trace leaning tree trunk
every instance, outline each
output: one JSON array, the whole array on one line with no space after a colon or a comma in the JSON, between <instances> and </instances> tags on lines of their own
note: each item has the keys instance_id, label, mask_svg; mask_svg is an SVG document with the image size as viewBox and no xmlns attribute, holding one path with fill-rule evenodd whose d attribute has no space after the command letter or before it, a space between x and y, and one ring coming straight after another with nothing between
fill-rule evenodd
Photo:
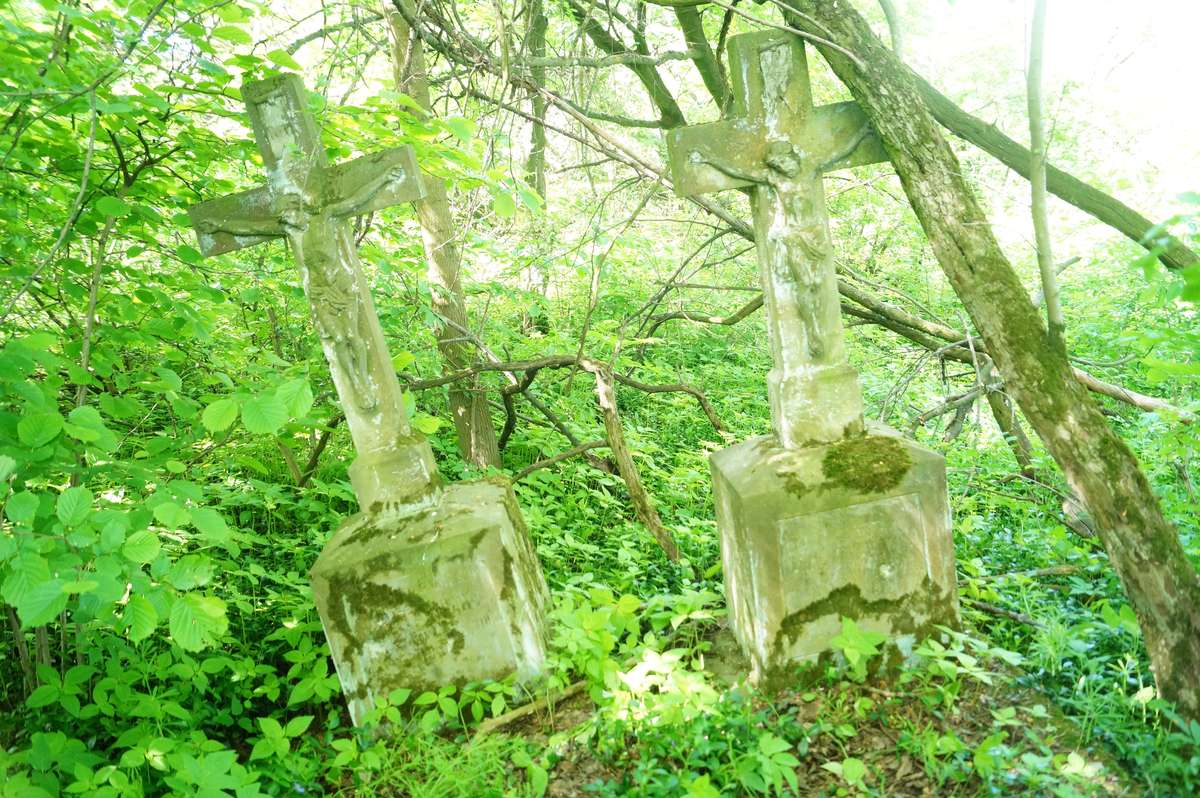
<instances>
[{"instance_id":1,"label":"leaning tree trunk","mask_svg":"<svg viewBox=\"0 0 1200 798\"><path fill-rule=\"evenodd\" d=\"M1020 406L1094 518L1097 529L1140 622L1159 691L1189 716L1200 719L1200 576L1185 555L1175 529L1168 523L1132 452L1114 432L1073 372L1062 350L1054 347L1026 290L1003 253L980 206L964 178L959 163L934 120L911 73L886 49L847 0L786 0L797 13L787 14L789 23L838 47L817 46L866 112L887 149L907 195L937 257ZM864 66L863 72L842 51L851 51Z\"/></svg>"},{"instance_id":2,"label":"leaning tree trunk","mask_svg":"<svg viewBox=\"0 0 1200 798\"><path fill-rule=\"evenodd\" d=\"M437 330L438 347L447 371L458 371L473 365L472 350L467 342L468 320L460 276L462 256L455 240L455 226L445 185L441 180L426 176L426 198L416 202L428 267L427 276L432 288L432 307L443 320ZM459 449L466 460L479 467L500 466L499 450L485 391L473 384L452 384L449 388L449 408L456 430ZM421 42L410 34L409 24L389 0L384 0L383 9L388 21L392 40L393 69L397 90L409 95L428 112L432 109ZM407 10L412 13L411 0L393 0L408 3Z\"/></svg>"}]
</instances>

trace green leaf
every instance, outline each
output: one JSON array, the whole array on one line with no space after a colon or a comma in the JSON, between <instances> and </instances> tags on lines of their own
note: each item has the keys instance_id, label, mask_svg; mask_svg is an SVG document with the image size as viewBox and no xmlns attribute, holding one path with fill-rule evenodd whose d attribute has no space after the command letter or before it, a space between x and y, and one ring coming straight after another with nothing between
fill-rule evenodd
<instances>
[{"instance_id":1,"label":"green leaf","mask_svg":"<svg viewBox=\"0 0 1200 798\"><path fill-rule=\"evenodd\" d=\"M163 526L172 530L179 529L191 520L191 512L174 502L167 501L156 505L153 509L153 514L156 520Z\"/></svg>"},{"instance_id":2,"label":"green leaf","mask_svg":"<svg viewBox=\"0 0 1200 798\"><path fill-rule=\"evenodd\" d=\"M395 370L399 372L405 370L415 362L416 358L412 353L406 350L400 350L392 359L392 364Z\"/></svg>"},{"instance_id":3,"label":"green leaf","mask_svg":"<svg viewBox=\"0 0 1200 798\"><path fill-rule=\"evenodd\" d=\"M224 602L216 598L189 593L177 597L170 610L169 623L171 637L177 645L187 651L199 651L211 644L226 631L227 625Z\"/></svg>"},{"instance_id":4,"label":"green leaf","mask_svg":"<svg viewBox=\"0 0 1200 798\"><path fill-rule=\"evenodd\" d=\"M31 592L35 586L50 579L49 565L45 559L37 554L25 552L17 555L9 564L10 573L0 587L0 596L8 603L15 606Z\"/></svg>"},{"instance_id":5,"label":"green leaf","mask_svg":"<svg viewBox=\"0 0 1200 798\"><path fill-rule=\"evenodd\" d=\"M271 738L280 738L284 736L284 732L283 728L278 721L271 717L267 716L258 718L258 723L264 735Z\"/></svg>"},{"instance_id":6,"label":"green leaf","mask_svg":"<svg viewBox=\"0 0 1200 798\"><path fill-rule=\"evenodd\" d=\"M191 554L180 558L171 568L166 577L171 584L181 590L188 590L205 585L210 581L213 574L214 568L212 561L206 556Z\"/></svg>"},{"instance_id":7,"label":"green leaf","mask_svg":"<svg viewBox=\"0 0 1200 798\"><path fill-rule=\"evenodd\" d=\"M15 494L8 499L5 508L5 515L14 523L27 523L33 520L39 505L38 495L26 490Z\"/></svg>"},{"instance_id":8,"label":"green leaf","mask_svg":"<svg viewBox=\"0 0 1200 798\"><path fill-rule=\"evenodd\" d=\"M44 684L35 689L26 700L26 705L31 708L38 708L50 705L58 700L61 690L60 686L53 684Z\"/></svg>"},{"instance_id":9,"label":"green leaf","mask_svg":"<svg viewBox=\"0 0 1200 798\"><path fill-rule=\"evenodd\" d=\"M292 418L303 418L313 406L314 398L312 391L306 379L296 379L283 384L276 391L276 395L285 405Z\"/></svg>"},{"instance_id":10,"label":"green leaf","mask_svg":"<svg viewBox=\"0 0 1200 798\"><path fill-rule=\"evenodd\" d=\"M411 421L413 428L422 433L427 435L435 433L442 425L441 419L424 413L415 414Z\"/></svg>"},{"instance_id":11,"label":"green leaf","mask_svg":"<svg viewBox=\"0 0 1200 798\"><path fill-rule=\"evenodd\" d=\"M282 67L294 70L298 72L303 72L303 67L285 50L277 49L267 53L268 60Z\"/></svg>"},{"instance_id":12,"label":"green leaf","mask_svg":"<svg viewBox=\"0 0 1200 798\"><path fill-rule=\"evenodd\" d=\"M110 451L116 448L118 442L112 432L106 426L98 410L91 406L84 406L73 409L68 416L68 422L64 427L67 433L82 441L95 444L96 448L106 451Z\"/></svg>"},{"instance_id":13,"label":"green leaf","mask_svg":"<svg viewBox=\"0 0 1200 798\"><path fill-rule=\"evenodd\" d=\"M853 786L861 783L866 773L866 768L864 763L859 759L852 757L848 757L842 761L842 778L849 784Z\"/></svg>"},{"instance_id":14,"label":"green leaf","mask_svg":"<svg viewBox=\"0 0 1200 798\"><path fill-rule=\"evenodd\" d=\"M135 595L130 597L123 616L127 624L130 641L138 642L146 638L154 631L157 626L159 618L158 613L153 604L143 596Z\"/></svg>"},{"instance_id":15,"label":"green leaf","mask_svg":"<svg viewBox=\"0 0 1200 798\"><path fill-rule=\"evenodd\" d=\"M296 737L302 734L307 730L313 719L313 716L299 716L290 720L287 724L284 730L285 735L290 738Z\"/></svg>"},{"instance_id":16,"label":"green leaf","mask_svg":"<svg viewBox=\"0 0 1200 798\"><path fill-rule=\"evenodd\" d=\"M64 583L62 579L52 579L35 585L15 604L23 627L35 627L45 624L57 617L66 607L68 595L63 589Z\"/></svg>"},{"instance_id":17,"label":"green leaf","mask_svg":"<svg viewBox=\"0 0 1200 798\"><path fill-rule=\"evenodd\" d=\"M36 448L46 445L57 437L64 427L64 418L57 411L47 413L35 413L24 416L18 423L18 437L23 444L32 448Z\"/></svg>"},{"instance_id":18,"label":"green leaf","mask_svg":"<svg viewBox=\"0 0 1200 798\"><path fill-rule=\"evenodd\" d=\"M222 25L212 29L211 34L213 37L223 39L234 43L243 44L250 44L252 40L248 32L241 28L233 25Z\"/></svg>"},{"instance_id":19,"label":"green leaf","mask_svg":"<svg viewBox=\"0 0 1200 798\"><path fill-rule=\"evenodd\" d=\"M228 541L230 536L228 527L224 519L219 512L209 508L196 508L191 511L192 524L207 541L217 544L222 544Z\"/></svg>"},{"instance_id":20,"label":"green leaf","mask_svg":"<svg viewBox=\"0 0 1200 798\"><path fill-rule=\"evenodd\" d=\"M254 761L271 756L274 752L274 748L272 742L269 738L262 738L257 741L253 747L250 756L250 761Z\"/></svg>"},{"instance_id":21,"label":"green leaf","mask_svg":"<svg viewBox=\"0 0 1200 798\"><path fill-rule=\"evenodd\" d=\"M505 218L511 218L515 213L516 209L516 205L511 194L504 191L493 191L493 208L498 217Z\"/></svg>"},{"instance_id":22,"label":"green leaf","mask_svg":"<svg viewBox=\"0 0 1200 798\"><path fill-rule=\"evenodd\" d=\"M262 394L249 400L242 408L242 421L248 431L257 434L272 434L279 430L288 420L288 407L274 394Z\"/></svg>"},{"instance_id":23,"label":"green leaf","mask_svg":"<svg viewBox=\"0 0 1200 798\"><path fill-rule=\"evenodd\" d=\"M105 195L96 200L95 206L98 211L106 216L121 217L127 215L131 210L129 205L122 200L114 196L109 195Z\"/></svg>"},{"instance_id":24,"label":"green leaf","mask_svg":"<svg viewBox=\"0 0 1200 798\"><path fill-rule=\"evenodd\" d=\"M141 530L129 536L122 547L122 552L125 557L135 563L143 564L151 562L157 558L161 548L161 543L156 534L148 530Z\"/></svg>"},{"instance_id":25,"label":"green leaf","mask_svg":"<svg viewBox=\"0 0 1200 798\"><path fill-rule=\"evenodd\" d=\"M58 497L56 504L56 513L61 522L68 527L77 526L87 519L91 513L93 496L90 491L82 487L72 487L64 491Z\"/></svg>"},{"instance_id":26,"label":"green leaf","mask_svg":"<svg viewBox=\"0 0 1200 798\"><path fill-rule=\"evenodd\" d=\"M215 401L204 410L201 419L205 428L213 432L222 431L230 427L237 417L238 413L238 404L235 400L226 398Z\"/></svg>"},{"instance_id":27,"label":"green leaf","mask_svg":"<svg viewBox=\"0 0 1200 798\"><path fill-rule=\"evenodd\" d=\"M10 476L14 473L16 466L16 461L12 458L6 455L0 455L0 482L4 482L8 480Z\"/></svg>"},{"instance_id":28,"label":"green leaf","mask_svg":"<svg viewBox=\"0 0 1200 798\"><path fill-rule=\"evenodd\" d=\"M474 123L467 119L459 117L444 119L444 126L457 138L464 144L469 144L474 136Z\"/></svg>"}]
</instances>

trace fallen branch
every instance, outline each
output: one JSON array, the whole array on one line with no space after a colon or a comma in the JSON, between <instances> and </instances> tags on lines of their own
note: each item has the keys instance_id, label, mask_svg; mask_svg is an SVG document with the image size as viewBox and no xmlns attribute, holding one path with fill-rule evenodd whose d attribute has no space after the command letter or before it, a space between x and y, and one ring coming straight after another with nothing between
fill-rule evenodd
<instances>
[{"instance_id":1,"label":"fallen branch","mask_svg":"<svg viewBox=\"0 0 1200 798\"><path fill-rule=\"evenodd\" d=\"M582 692L588 685L588 680L581 680L573 683L557 693L547 692L544 696L481 723L474 732L474 737L480 737L506 727L525 717L538 711L547 708L552 704L566 700Z\"/></svg>"},{"instance_id":2,"label":"fallen branch","mask_svg":"<svg viewBox=\"0 0 1200 798\"><path fill-rule=\"evenodd\" d=\"M624 481L638 518L649 530L672 561L678 560L679 553L670 532L666 529L640 479L640 475L626 442L619 418L614 387L614 382L650 392L685 392L697 399L712 423L720 429L719 422L705 396L698 388L681 384L662 386L651 386L621 375L614 374L610 366L590 359L566 355L552 355L525 361L499 362L489 351L489 361L474 364L467 368L431 379L407 382L409 390L425 390L469 379L483 372L502 372L510 379L510 390L514 395L520 389L527 391L533 379L530 375L543 369L577 367L591 373L595 379L597 399L606 433L608 447L613 455L618 473ZM569 437L581 453L590 449ZM518 381L515 377L516 372L526 372L524 379Z\"/></svg>"},{"instance_id":3,"label":"fallen branch","mask_svg":"<svg viewBox=\"0 0 1200 798\"><path fill-rule=\"evenodd\" d=\"M536 470L546 468L590 450L598 448L606 448L608 444L607 440L596 440L581 444L551 457L540 460L523 469L514 476L512 481L515 483L520 481Z\"/></svg>"},{"instance_id":4,"label":"fallen branch","mask_svg":"<svg viewBox=\"0 0 1200 798\"><path fill-rule=\"evenodd\" d=\"M622 426L619 419L611 366L582 358L578 365L595 377L597 400L602 415L610 449L616 461L619 472L626 485L638 517L650 531L671 561L678 561L680 554L671 534L664 526L653 503L641 482L639 473L625 440Z\"/></svg>"},{"instance_id":5,"label":"fallen branch","mask_svg":"<svg viewBox=\"0 0 1200 798\"><path fill-rule=\"evenodd\" d=\"M1062 565L1036 569L987 575L977 577L982 581L988 581L1019 577L1037 578L1047 576L1070 575L1079 572L1080 567L1072 565Z\"/></svg>"},{"instance_id":6,"label":"fallen branch","mask_svg":"<svg viewBox=\"0 0 1200 798\"><path fill-rule=\"evenodd\" d=\"M581 367L588 358L578 358L572 355L550 355L530 360L502 362L482 362L460 370L429 379L407 381L406 388L410 390L426 390L469 379L482 372L505 372L511 374L518 372L535 372L545 369L552 369ZM701 389L685 383L658 385L647 384L619 373L613 373L616 383L648 393L686 393L695 399L716 431L723 431L724 427L717 416L709 400Z\"/></svg>"},{"instance_id":7,"label":"fallen branch","mask_svg":"<svg viewBox=\"0 0 1200 798\"><path fill-rule=\"evenodd\" d=\"M960 597L961 601L985 613L1010 619L1015 621L1039 629L1043 625L1027 614L1017 612L983 601L967 597Z\"/></svg>"}]
</instances>

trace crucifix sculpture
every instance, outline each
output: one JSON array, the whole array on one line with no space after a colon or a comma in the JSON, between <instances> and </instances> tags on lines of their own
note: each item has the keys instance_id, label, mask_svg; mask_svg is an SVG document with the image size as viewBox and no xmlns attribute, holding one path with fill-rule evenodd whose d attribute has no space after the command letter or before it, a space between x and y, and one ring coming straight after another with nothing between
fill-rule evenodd
<instances>
[{"instance_id":1,"label":"crucifix sculpture","mask_svg":"<svg viewBox=\"0 0 1200 798\"><path fill-rule=\"evenodd\" d=\"M281 238L291 247L357 456L349 471L361 512L342 522L311 570L313 592L353 721L360 724L377 699L399 688L423 691L454 683L537 674L545 657L544 606L547 594L540 566L509 483L501 478L442 486L428 441L409 427L401 389L357 254L349 219L423 196L420 174L410 147L388 149L330 166L300 78L284 75L246 84L242 92L268 179L265 186L195 205L189 212L204 255L215 255Z\"/></svg>"},{"instance_id":2,"label":"crucifix sculpture","mask_svg":"<svg viewBox=\"0 0 1200 798\"><path fill-rule=\"evenodd\" d=\"M401 390L358 258L349 219L424 196L420 173L410 147L396 147L330 166L316 122L307 107L307 94L299 77L284 75L246 84L242 92L267 175L265 186L201 203L188 210L203 255L212 256L274 240L286 239L299 267L301 280L358 457L350 472L360 504L365 509L377 501L405 501L425 493L438 479L429 443L411 430L403 406Z\"/></svg>"},{"instance_id":3,"label":"crucifix sculpture","mask_svg":"<svg viewBox=\"0 0 1200 798\"><path fill-rule=\"evenodd\" d=\"M861 109L853 102L813 107L803 41L787 32L763 31L733 36L727 44L735 105L728 119L669 131L668 142L675 191L682 196L739 188L749 188L773 366L768 376L768 396L774 433L715 453L711 461L731 626L759 677L777 674L793 662L818 655L841 630L840 619L848 616L901 642L939 623L957 623L957 598L943 458L881 425L864 423L862 395L856 372L847 362L837 283L821 176L828 171L889 160L886 152Z\"/></svg>"}]
</instances>

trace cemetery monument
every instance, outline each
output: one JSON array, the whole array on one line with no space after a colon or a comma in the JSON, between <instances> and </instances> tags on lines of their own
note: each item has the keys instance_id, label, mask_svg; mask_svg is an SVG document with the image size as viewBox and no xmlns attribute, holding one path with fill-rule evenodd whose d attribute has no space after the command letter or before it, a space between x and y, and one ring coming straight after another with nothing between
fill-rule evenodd
<instances>
[{"instance_id":1,"label":"cemetery monument","mask_svg":"<svg viewBox=\"0 0 1200 798\"><path fill-rule=\"evenodd\" d=\"M283 237L292 250L357 456L348 471L361 511L344 521L310 572L314 594L353 721L359 725L376 699L402 687L420 691L452 683L538 673L545 657L544 608L547 593L541 569L509 483L501 478L442 486L429 443L408 424L399 384L359 261L348 219L423 196L420 174L410 147L388 149L330 166L301 79L290 74L246 84L241 90L268 178L265 186L195 205L189 213L206 257Z\"/></svg>"},{"instance_id":2,"label":"cemetery monument","mask_svg":"<svg viewBox=\"0 0 1200 798\"><path fill-rule=\"evenodd\" d=\"M773 432L715 453L711 459L727 601L733 633L751 661L753 679L771 679L787 673L792 665L825 652L848 616L861 627L885 634L902 650L935 625L959 623L953 544L943 457L881 425L865 422L858 375L846 360L838 291L821 177L826 171L889 160L860 107L849 102L813 108L803 41L789 33L771 30L733 36L728 45L735 106L726 120L669 131L668 142L675 191L682 196L749 187L773 366L767 380Z\"/></svg>"}]
</instances>

